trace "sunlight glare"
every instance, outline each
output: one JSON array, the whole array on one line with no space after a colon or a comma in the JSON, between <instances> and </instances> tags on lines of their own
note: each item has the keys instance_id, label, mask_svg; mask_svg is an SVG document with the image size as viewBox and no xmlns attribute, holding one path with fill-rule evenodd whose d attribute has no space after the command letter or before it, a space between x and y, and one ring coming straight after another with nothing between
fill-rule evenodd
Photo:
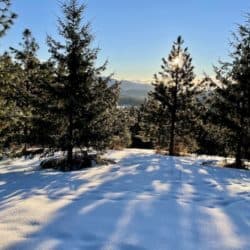
<instances>
[{"instance_id":1,"label":"sunlight glare","mask_svg":"<svg viewBox=\"0 0 250 250\"><path fill-rule=\"evenodd\" d=\"M178 68L178 69L182 68L184 63L183 56L180 52L179 55L178 55L174 58L173 59L171 62L171 66L176 69Z\"/></svg>"}]
</instances>

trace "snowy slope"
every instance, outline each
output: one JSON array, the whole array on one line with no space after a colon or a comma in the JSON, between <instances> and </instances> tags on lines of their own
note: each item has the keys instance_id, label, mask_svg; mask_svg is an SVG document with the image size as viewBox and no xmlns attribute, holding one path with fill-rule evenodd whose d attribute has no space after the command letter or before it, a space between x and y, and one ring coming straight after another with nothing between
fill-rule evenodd
<instances>
[{"instance_id":1,"label":"snowy slope","mask_svg":"<svg viewBox=\"0 0 250 250\"><path fill-rule=\"evenodd\" d=\"M157 155L148 150L131 150L109 152L110 157L117 160L118 164L72 173L65 173L37 170L38 160L21 160L0 162L0 249L61 249L114 250L119 249L124 250L209 249L250 249L250 172L227 169L200 166L201 159L193 157L177 158Z\"/></svg>"}]
</instances>

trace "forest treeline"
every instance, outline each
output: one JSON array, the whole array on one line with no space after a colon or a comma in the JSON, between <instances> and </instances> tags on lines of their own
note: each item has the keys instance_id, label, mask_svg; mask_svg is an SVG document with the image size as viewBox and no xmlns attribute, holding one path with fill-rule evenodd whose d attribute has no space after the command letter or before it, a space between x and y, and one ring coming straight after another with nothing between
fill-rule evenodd
<instances>
[{"instance_id":1,"label":"forest treeline","mask_svg":"<svg viewBox=\"0 0 250 250\"><path fill-rule=\"evenodd\" d=\"M60 42L48 35L47 42L50 58L46 61L41 61L37 55L39 45L29 29L24 29L22 40L15 48L11 48L0 55L0 146L2 154L14 154L19 151L24 154L32 146L54 150L62 150L67 152L67 163L69 168L74 158L74 149L80 149L84 151L91 149L101 151L108 148L137 147L155 148L166 151L169 155L179 155L185 153L211 154L236 157L234 166L240 168L244 166L244 159L250 159L250 106L250 15L246 16L246 22L238 26L237 31L232 35L230 62L217 62L218 67L214 67L215 77L206 76L198 80L194 73L194 68L191 55L185 46L183 38L179 36L173 44L169 56L162 59L161 71L155 75L153 84L154 90L149 93L143 105L131 107L122 107L118 106L120 82L110 84L112 76L104 77L107 62L100 66L95 65L99 50L92 47L93 37L90 31L90 24L84 19L86 6L75 0L70 0L62 4L62 16L57 23L58 33L61 37ZM11 5L9 0L2 0L0 11L0 37L4 36L14 21L18 22L17 15L11 11Z\"/></svg>"}]
</instances>

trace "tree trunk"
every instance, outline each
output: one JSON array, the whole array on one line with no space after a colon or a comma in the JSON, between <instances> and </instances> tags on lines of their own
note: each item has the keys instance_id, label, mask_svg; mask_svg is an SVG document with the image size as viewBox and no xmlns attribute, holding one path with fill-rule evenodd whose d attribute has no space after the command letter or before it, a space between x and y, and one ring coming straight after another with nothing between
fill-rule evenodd
<instances>
[{"instance_id":1,"label":"tree trunk","mask_svg":"<svg viewBox=\"0 0 250 250\"><path fill-rule=\"evenodd\" d=\"M177 100L177 93L178 81L177 76L175 82L175 87L173 91L173 105L171 113L171 121L170 136L169 151L169 155L173 156L174 154L175 156L175 149L174 151L175 145L175 130L176 118Z\"/></svg>"},{"instance_id":2,"label":"tree trunk","mask_svg":"<svg viewBox=\"0 0 250 250\"><path fill-rule=\"evenodd\" d=\"M237 146L237 150L235 158L235 164L237 168L242 168L243 165L242 162L241 149L239 149L238 150L239 146Z\"/></svg>"},{"instance_id":3,"label":"tree trunk","mask_svg":"<svg viewBox=\"0 0 250 250\"><path fill-rule=\"evenodd\" d=\"M235 158L235 164L237 168L241 168L243 167L242 156L242 143L243 137L242 130L240 130L239 132L238 130L238 135L237 146Z\"/></svg>"},{"instance_id":4,"label":"tree trunk","mask_svg":"<svg viewBox=\"0 0 250 250\"><path fill-rule=\"evenodd\" d=\"M169 155L174 155L175 151L174 153L175 141L175 124L176 116L176 112L175 109L172 113L171 125L170 134L169 152Z\"/></svg>"},{"instance_id":5,"label":"tree trunk","mask_svg":"<svg viewBox=\"0 0 250 250\"><path fill-rule=\"evenodd\" d=\"M70 167L72 163L73 157L73 143L72 145L73 137L73 119L72 112L69 112L69 120L68 135L68 139L67 156L67 161L68 167Z\"/></svg>"},{"instance_id":6,"label":"tree trunk","mask_svg":"<svg viewBox=\"0 0 250 250\"><path fill-rule=\"evenodd\" d=\"M243 135L244 126L245 122L245 114L244 103L240 103L242 104L239 114L240 112L240 126L237 132L237 145L235 159L235 163L237 168L241 168L243 167L242 156L243 156L242 153Z\"/></svg>"},{"instance_id":7,"label":"tree trunk","mask_svg":"<svg viewBox=\"0 0 250 250\"><path fill-rule=\"evenodd\" d=\"M28 134L27 127L25 123L24 130L24 147L22 151L22 153L26 158L27 154L27 148Z\"/></svg>"},{"instance_id":8,"label":"tree trunk","mask_svg":"<svg viewBox=\"0 0 250 250\"><path fill-rule=\"evenodd\" d=\"M70 144L67 149L67 161L69 167L72 163L73 157L73 148Z\"/></svg>"}]
</instances>

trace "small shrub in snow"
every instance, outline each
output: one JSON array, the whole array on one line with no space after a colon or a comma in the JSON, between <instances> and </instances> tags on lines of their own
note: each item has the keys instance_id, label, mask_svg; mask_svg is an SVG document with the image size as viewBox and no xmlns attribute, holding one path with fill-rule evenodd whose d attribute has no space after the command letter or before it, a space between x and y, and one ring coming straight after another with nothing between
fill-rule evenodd
<instances>
[{"instance_id":1,"label":"small shrub in snow","mask_svg":"<svg viewBox=\"0 0 250 250\"><path fill-rule=\"evenodd\" d=\"M52 169L62 171L75 171L80 170L86 168L92 167L94 162L96 161L94 157L92 156L76 156L72 159L72 163L69 165L67 160L66 157L61 156L63 157L53 158L47 159L41 162L40 165L41 169Z\"/></svg>"}]
</instances>

